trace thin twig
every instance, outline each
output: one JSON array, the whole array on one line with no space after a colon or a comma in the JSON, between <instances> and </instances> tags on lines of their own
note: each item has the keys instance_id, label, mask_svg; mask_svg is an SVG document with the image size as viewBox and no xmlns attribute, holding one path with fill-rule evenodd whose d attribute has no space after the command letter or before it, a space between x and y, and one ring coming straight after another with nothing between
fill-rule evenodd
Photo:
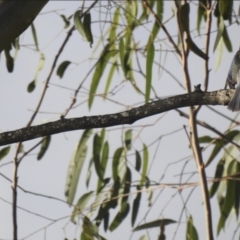
<instances>
[{"instance_id":1,"label":"thin twig","mask_svg":"<svg viewBox=\"0 0 240 240\"><path fill-rule=\"evenodd\" d=\"M153 15L155 19L155 20L163 30L167 36L167 37L169 41L173 46L175 50L179 56L180 57L182 57L182 54L175 42L173 40L171 36L166 28L159 18L152 9L146 0L143 0L143 4Z\"/></svg>"},{"instance_id":2,"label":"thin twig","mask_svg":"<svg viewBox=\"0 0 240 240\"><path fill-rule=\"evenodd\" d=\"M197 116L197 111L194 110L194 107L190 107L189 110L189 120L190 132L191 144L198 171L200 178L201 187L202 191L202 196L205 209L204 212L205 212L206 234L206 239L211 240L213 240L213 233L212 222L211 207L209 198L207 181L206 177L205 168L202 157L202 153L200 148L198 139L197 122L196 118ZM180 32L180 37L183 48L182 61L183 72L185 77L185 83L187 91L189 94L191 91L191 82L188 69L188 47L185 43L182 29L180 19L180 6L179 6L177 1L175 0L175 4L177 9L178 9L177 13L178 19L178 24Z\"/></svg>"}]
</instances>

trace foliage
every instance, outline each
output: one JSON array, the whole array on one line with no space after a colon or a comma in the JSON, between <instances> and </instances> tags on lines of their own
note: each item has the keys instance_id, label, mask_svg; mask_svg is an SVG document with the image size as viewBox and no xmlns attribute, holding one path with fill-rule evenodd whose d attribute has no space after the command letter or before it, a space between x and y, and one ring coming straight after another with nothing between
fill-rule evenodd
<instances>
[{"instance_id":1,"label":"foliage","mask_svg":"<svg viewBox=\"0 0 240 240\"><path fill-rule=\"evenodd\" d=\"M214 235L219 235L229 227L226 223L233 214L239 219L240 185L239 143L240 133L235 127L239 124L237 120L224 115L230 122L229 126L224 125L224 129L218 130L199 120L197 114L203 110L200 106L189 110L189 128L183 127L189 141L185 151L192 156L184 159L184 163L181 167L171 157L163 160L169 163L164 170L157 155L160 143L165 136L162 131L164 125L159 125L156 120L153 133L144 138L140 137L142 129L146 130L148 125L122 127L120 131L114 131L114 137L110 129L85 129L72 153L68 167L65 189L65 203L71 207L70 223L80 226L78 239L107 239L107 235L119 229L124 229L124 224L131 222L132 232L156 229L149 235L134 235L141 239L165 239L168 235L176 239L185 238L176 236L179 224L184 225L187 240L205 238L198 231L201 222L187 203L194 189L199 189L199 185L203 186L202 198L210 204L215 204L209 200L216 196L219 207L219 217L213 215L214 222L218 222L217 226L213 225ZM51 87L50 80L54 72L65 83L72 66L79 67L80 63L75 63L75 59L64 60L58 59L64 48L70 44L71 35L79 33L78 41L86 47L91 48L91 66L85 77L82 76L74 90L72 100L67 109L61 115L62 120L77 105L79 93L84 94L89 112L99 107L99 96L105 101L109 100L128 109L135 106L134 97L141 100L141 104L151 102L166 95L155 91L158 87L157 76L161 79L163 74L171 76L179 86L183 86L182 93L191 91L194 80L191 76L191 64L196 61L204 65L203 89L207 91L210 80L210 60L215 52L222 57L223 43L227 51L231 52L233 48L232 39L229 29L237 23L236 5L232 0L226 1L219 0L214 2L208 0L190 1L171 1L172 6L164 0L146 1L134 1L110 1L103 3L96 1L90 2L87 6L74 10L68 18L64 14L59 15L65 25L67 35L55 58L40 101L44 98L47 87ZM53 136L46 136L35 146L24 152L20 144L14 158L15 178L11 181L17 183L17 170L21 165L23 158L40 145L37 160L46 159L48 151L53 147ZM47 56L41 47L41 40L37 33L37 28L33 22L31 29L35 51L40 58L33 79L27 86L28 93L34 94L39 86L38 81ZM13 50L22 52L21 37L4 49L7 72L14 72L17 65L16 58L12 56ZM179 195L182 202L178 205L182 212L175 216L164 212L170 202L160 197L163 191L174 191L173 198ZM170 178L163 182L171 165L175 165L180 178L178 184ZM125 103L111 99L123 86L127 86L129 92L119 98ZM201 182L195 176L196 166L191 166L191 174L185 178L187 165L195 159ZM99 11L100 17L104 16L104 26L96 30L96 23L102 23L95 13L99 7L107 12ZM0 161L9 156L10 146L0 149ZM183 84L174 75L176 68L180 68L184 76ZM205 132L198 137L197 124L206 128ZM211 179L204 173L215 164ZM213 220L209 218L206 232L210 231ZM163 80L168 89L172 88L167 78ZM204 213L208 210L204 201L204 206L198 205ZM39 111L39 106L35 111L28 128ZM174 143L171 148L163 149L170 152L175 151ZM107 107L103 104L101 110L105 115ZM83 193L79 198L78 185ZM156 152L151 147L157 143ZM210 232L205 239L212 239ZM240 234L237 226L234 234ZM176 233L171 233L168 229L175 229ZM84 178L87 189L83 190ZM196 26L191 25L196 17ZM170 5L173 11L169 17ZM123 80L117 82L115 76ZM149 217L151 209L155 212ZM208 115L203 121L208 122ZM175 24L172 28L167 24ZM210 46L210 40L215 43ZM157 171L157 177L152 172ZM97 121L101 121L100 114ZM163 171L162 178L159 171ZM13 191L17 192L17 185ZM222 59L218 59L219 65Z\"/></svg>"}]
</instances>

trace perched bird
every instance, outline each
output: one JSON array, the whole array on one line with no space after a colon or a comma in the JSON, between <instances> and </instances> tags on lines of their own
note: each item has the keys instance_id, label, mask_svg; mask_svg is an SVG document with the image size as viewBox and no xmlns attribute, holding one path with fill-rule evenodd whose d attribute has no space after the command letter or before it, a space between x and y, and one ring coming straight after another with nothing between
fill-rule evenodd
<instances>
[{"instance_id":1,"label":"perched bird","mask_svg":"<svg viewBox=\"0 0 240 240\"><path fill-rule=\"evenodd\" d=\"M232 98L229 103L227 108L232 111L240 111L240 81L239 77L240 63L240 48L237 53L235 55L230 67L227 78L225 87L225 89L228 84L230 89L235 89L235 85L237 84L237 86L234 94Z\"/></svg>"}]
</instances>

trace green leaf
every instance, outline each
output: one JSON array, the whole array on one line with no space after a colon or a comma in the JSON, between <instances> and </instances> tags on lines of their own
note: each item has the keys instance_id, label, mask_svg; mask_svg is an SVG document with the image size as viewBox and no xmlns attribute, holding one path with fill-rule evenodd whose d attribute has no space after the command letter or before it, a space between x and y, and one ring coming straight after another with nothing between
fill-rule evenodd
<instances>
[{"instance_id":1,"label":"green leaf","mask_svg":"<svg viewBox=\"0 0 240 240\"><path fill-rule=\"evenodd\" d=\"M84 15L83 26L84 30L87 41L90 42L90 47L92 47L93 42L93 38L91 30L91 15L90 13L86 13L85 17Z\"/></svg>"},{"instance_id":2,"label":"green leaf","mask_svg":"<svg viewBox=\"0 0 240 240\"><path fill-rule=\"evenodd\" d=\"M213 51L215 51L220 41L220 40L222 37L225 25L224 27L224 21L222 17L219 17L218 30L214 45Z\"/></svg>"},{"instance_id":3,"label":"green leaf","mask_svg":"<svg viewBox=\"0 0 240 240\"><path fill-rule=\"evenodd\" d=\"M148 39L147 48L149 47L151 43L153 43L161 27L156 20L153 26L152 30ZM162 22L163 14L164 7L163 6L164 1L163 0L159 0L158 2L157 0L157 15L160 21Z\"/></svg>"},{"instance_id":4,"label":"green leaf","mask_svg":"<svg viewBox=\"0 0 240 240\"><path fill-rule=\"evenodd\" d=\"M183 33L184 31L188 33L189 33L189 18L190 8L189 3L186 3L182 5L179 12L180 16L180 20Z\"/></svg>"},{"instance_id":5,"label":"green leaf","mask_svg":"<svg viewBox=\"0 0 240 240\"><path fill-rule=\"evenodd\" d=\"M142 175L140 183L140 185L144 185L144 183L145 183L147 179L146 177L147 177L148 161L148 149L146 145L144 143L143 146L143 165L142 172L141 176Z\"/></svg>"},{"instance_id":6,"label":"green leaf","mask_svg":"<svg viewBox=\"0 0 240 240\"><path fill-rule=\"evenodd\" d=\"M219 0L218 3L219 3L218 8L219 6L219 11L224 20L229 20L230 24L231 23L231 19L233 6L233 0Z\"/></svg>"},{"instance_id":7,"label":"green leaf","mask_svg":"<svg viewBox=\"0 0 240 240\"><path fill-rule=\"evenodd\" d=\"M197 30L199 35L200 33L200 29L202 18L203 20L203 17L206 22L206 18L207 12L204 6L206 6L207 0L199 0L198 12L197 23Z\"/></svg>"},{"instance_id":8,"label":"green leaf","mask_svg":"<svg viewBox=\"0 0 240 240\"><path fill-rule=\"evenodd\" d=\"M105 87L104 92L104 98L105 100L108 93L111 82L113 78L114 73L117 68L117 62L115 61L112 65L109 72Z\"/></svg>"},{"instance_id":9,"label":"green leaf","mask_svg":"<svg viewBox=\"0 0 240 240\"><path fill-rule=\"evenodd\" d=\"M147 51L146 62L146 82L145 99L145 103L148 103L150 96L151 89L152 85L152 69L154 58L155 49L154 46L153 41L149 46Z\"/></svg>"},{"instance_id":10,"label":"green leaf","mask_svg":"<svg viewBox=\"0 0 240 240\"><path fill-rule=\"evenodd\" d=\"M79 10L75 12L74 15L73 19L74 21L74 25L75 27L82 36L83 37L86 39L86 37L82 21L81 20L82 13L81 10Z\"/></svg>"},{"instance_id":11,"label":"green leaf","mask_svg":"<svg viewBox=\"0 0 240 240\"><path fill-rule=\"evenodd\" d=\"M127 202L129 197L130 190L132 178L130 169L127 166L126 170L124 184L124 192L123 190L122 205L123 203L123 202Z\"/></svg>"},{"instance_id":12,"label":"green leaf","mask_svg":"<svg viewBox=\"0 0 240 240\"><path fill-rule=\"evenodd\" d=\"M209 143L213 141L214 139L209 136L201 136L203 137L199 137L198 140L199 143Z\"/></svg>"},{"instance_id":13,"label":"green leaf","mask_svg":"<svg viewBox=\"0 0 240 240\"><path fill-rule=\"evenodd\" d=\"M57 72L57 76L60 76L58 77L62 78L65 72L65 71L67 68L71 63L70 61L66 61L62 62L58 67L57 70L56 74Z\"/></svg>"},{"instance_id":14,"label":"green leaf","mask_svg":"<svg viewBox=\"0 0 240 240\"><path fill-rule=\"evenodd\" d=\"M103 172L102 176L103 174L103 178L105 173L108 160L109 152L109 146L108 141L106 141L103 147L102 156L101 163L101 167L103 171Z\"/></svg>"},{"instance_id":15,"label":"green leaf","mask_svg":"<svg viewBox=\"0 0 240 240\"><path fill-rule=\"evenodd\" d=\"M109 212L107 212L104 216L103 220L104 222L104 227L105 233L108 229L109 219L110 215L109 217Z\"/></svg>"},{"instance_id":16,"label":"green leaf","mask_svg":"<svg viewBox=\"0 0 240 240\"><path fill-rule=\"evenodd\" d=\"M135 153L135 160L136 158L135 163L135 169L138 171L140 171L141 167L141 164L142 162L140 153L136 150Z\"/></svg>"},{"instance_id":17,"label":"green leaf","mask_svg":"<svg viewBox=\"0 0 240 240\"><path fill-rule=\"evenodd\" d=\"M111 45L107 44L102 52L98 62L95 68L95 72L94 72L90 88L88 103L89 109L90 109L93 103L94 97L98 86L101 78L106 67L107 63L111 57L115 56L117 52L115 51L109 51Z\"/></svg>"},{"instance_id":18,"label":"green leaf","mask_svg":"<svg viewBox=\"0 0 240 240\"><path fill-rule=\"evenodd\" d=\"M31 25L31 29L34 41L36 48L37 51L39 51L38 43L36 30L33 22Z\"/></svg>"},{"instance_id":19,"label":"green leaf","mask_svg":"<svg viewBox=\"0 0 240 240\"><path fill-rule=\"evenodd\" d=\"M200 239L198 238L198 234L196 229L194 225L193 224L193 220L191 215L188 219L187 224L186 240L196 240Z\"/></svg>"},{"instance_id":20,"label":"green leaf","mask_svg":"<svg viewBox=\"0 0 240 240\"><path fill-rule=\"evenodd\" d=\"M234 180L227 180L227 186L226 195L223 202L221 210L221 215L218 224L217 230L217 234L219 234L222 228L223 229L224 229L225 223L231 211L233 206L234 206L235 200L236 181ZM238 169L238 163L236 160L232 160L229 165L228 168L227 173L228 175L232 175L235 174Z\"/></svg>"},{"instance_id":21,"label":"green leaf","mask_svg":"<svg viewBox=\"0 0 240 240\"><path fill-rule=\"evenodd\" d=\"M1 160L8 154L10 150L10 146L9 146L2 148L0 151L0 160Z\"/></svg>"},{"instance_id":22,"label":"green leaf","mask_svg":"<svg viewBox=\"0 0 240 240\"><path fill-rule=\"evenodd\" d=\"M121 63L122 69L124 73L125 76L126 72L125 65L124 63L125 49L123 37L121 39L120 37L119 44L119 49L120 63Z\"/></svg>"},{"instance_id":23,"label":"green leaf","mask_svg":"<svg viewBox=\"0 0 240 240\"><path fill-rule=\"evenodd\" d=\"M236 214L237 219L239 215L239 211L240 197L240 181L237 181L236 179L235 184L236 188L235 189L235 195L234 206ZM234 176L239 179L240 177L240 164L238 161L237 163L236 172L239 173Z\"/></svg>"},{"instance_id":24,"label":"green leaf","mask_svg":"<svg viewBox=\"0 0 240 240\"><path fill-rule=\"evenodd\" d=\"M61 14L60 16L64 22L65 23L64 28L66 28L70 25L70 21L66 18L66 16Z\"/></svg>"},{"instance_id":25,"label":"green leaf","mask_svg":"<svg viewBox=\"0 0 240 240\"><path fill-rule=\"evenodd\" d=\"M100 180L103 180L103 170L100 163L101 146L102 145L101 141L102 141L101 137L97 134L95 134L93 141L93 160L96 172Z\"/></svg>"},{"instance_id":26,"label":"green leaf","mask_svg":"<svg viewBox=\"0 0 240 240\"><path fill-rule=\"evenodd\" d=\"M81 138L78 144L75 148L74 150L69 164L67 176L65 188L65 193L66 199L68 204L71 205L74 199L78 182L83 165L86 157L87 151L87 144L86 146L87 140L88 140L92 133L92 129L88 129L83 132L83 133Z\"/></svg>"},{"instance_id":27,"label":"green leaf","mask_svg":"<svg viewBox=\"0 0 240 240\"><path fill-rule=\"evenodd\" d=\"M30 93L31 92L35 89L38 76L40 72L43 68L45 60L45 58L44 54L40 53L39 61L36 68L34 76L34 80L31 82L29 84L27 88L27 91Z\"/></svg>"},{"instance_id":28,"label":"green leaf","mask_svg":"<svg viewBox=\"0 0 240 240\"><path fill-rule=\"evenodd\" d=\"M218 164L216 168L214 179L217 179L222 177L224 169L225 161L225 159L221 159ZM213 182L213 183L210 189L209 193L209 197L212 198L215 194L219 186L220 182L221 181L216 181L218 182Z\"/></svg>"},{"instance_id":29,"label":"green leaf","mask_svg":"<svg viewBox=\"0 0 240 240\"><path fill-rule=\"evenodd\" d=\"M205 165L206 168L213 160L222 149L225 145L226 145L236 137L240 134L240 132L238 130L234 130L232 131L231 131L226 134L225 135L226 138L230 140L228 141L224 138L221 138L217 140L214 142L215 146L210 156Z\"/></svg>"},{"instance_id":30,"label":"green leaf","mask_svg":"<svg viewBox=\"0 0 240 240\"><path fill-rule=\"evenodd\" d=\"M91 191L87 193L86 193L80 197L77 203L74 207L74 209L71 216L71 219L70 219L72 223L76 224L76 219L78 216L84 209L91 197L92 197L94 193L95 192Z\"/></svg>"},{"instance_id":31,"label":"green leaf","mask_svg":"<svg viewBox=\"0 0 240 240\"><path fill-rule=\"evenodd\" d=\"M137 217L138 211L139 213L139 209L141 198L142 192L138 190L142 189L138 186L137 189L138 192L135 199L134 198L132 211L131 222L133 228L134 225Z\"/></svg>"},{"instance_id":32,"label":"green leaf","mask_svg":"<svg viewBox=\"0 0 240 240\"><path fill-rule=\"evenodd\" d=\"M204 59L208 59L208 56L200 49L198 47L193 41L190 35L190 33L189 33L186 40L188 46L190 50L196 54L198 56Z\"/></svg>"},{"instance_id":33,"label":"green leaf","mask_svg":"<svg viewBox=\"0 0 240 240\"><path fill-rule=\"evenodd\" d=\"M109 227L109 229L111 232L115 230L123 221L127 216L129 212L130 208L129 204L126 202L124 202L121 207L121 210L119 211Z\"/></svg>"},{"instance_id":34,"label":"green leaf","mask_svg":"<svg viewBox=\"0 0 240 240\"><path fill-rule=\"evenodd\" d=\"M158 227L159 228L160 226L164 226L175 223L177 222L171 219L159 219L154 221L153 221L140 225L132 230L132 231L136 231L152 228Z\"/></svg>"},{"instance_id":35,"label":"green leaf","mask_svg":"<svg viewBox=\"0 0 240 240\"><path fill-rule=\"evenodd\" d=\"M83 231L82 233L81 231L80 240L94 240L94 237L93 236L89 236L88 234Z\"/></svg>"},{"instance_id":36,"label":"green leaf","mask_svg":"<svg viewBox=\"0 0 240 240\"><path fill-rule=\"evenodd\" d=\"M43 140L41 144L41 147L39 152L37 156L37 160L41 160L44 155L46 152L49 146L51 140L51 136L47 136L42 138Z\"/></svg>"},{"instance_id":37,"label":"green leaf","mask_svg":"<svg viewBox=\"0 0 240 240\"><path fill-rule=\"evenodd\" d=\"M109 207L114 208L117 206L118 199L120 187L121 187L120 179L118 176L117 178L114 182L113 189L111 196L111 199L109 203Z\"/></svg>"},{"instance_id":38,"label":"green leaf","mask_svg":"<svg viewBox=\"0 0 240 240\"><path fill-rule=\"evenodd\" d=\"M91 176L92 171L93 159L92 157L89 162L88 170L86 176L86 184L87 188L88 188Z\"/></svg>"},{"instance_id":39,"label":"green leaf","mask_svg":"<svg viewBox=\"0 0 240 240\"><path fill-rule=\"evenodd\" d=\"M224 29L222 35L224 43L226 47L229 52L232 52L232 46L231 41L228 35L226 26L224 26Z\"/></svg>"},{"instance_id":40,"label":"green leaf","mask_svg":"<svg viewBox=\"0 0 240 240\"><path fill-rule=\"evenodd\" d=\"M221 38L218 44L217 49L217 53L216 60L215 69L216 71L219 67L222 59L223 49L223 38Z\"/></svg>"},{"instance_id":41,"label":"green leaf","mask_svg":"<svg viewBox=\"0 0 240 240\"><path fill-rule=\"evenodd\" d=\"M27 90L29 93L33 91L35 89L36 85L36 81L34 80L28 84Z\"/></svg>"},{"instance_id":42,"label":"green leaf","mask_svg":"<svg viewBox=\"0 0 240 240\"><path fill-rule=\"evenodd\" d=\"M85 234L89 237L91 237L88 239L92 239L94 240L94 237L98 237L99 236L98 231L98 227L90 221L90 220L86 215L83 220L83 224L82 226L84 234Z\"/></svg>"},{"instance_id":43,"label":"green leaf","mask_svg":"<svg viewBox=\"0 0 240 240\"><path fill-rule=\"evenodd\" d=\"M120 158L121 158L123 152L123 148L121 147L117 149L114 154L112 164L112 173L114 181L116 181L118 177L118 166L120 162Z\"/></svg>"},{"instance_id":44,"label":"green leaf","mask_svg":"<svg viewBox=\"0 0 240 240\"><path fill-rule=\"evenodd\" d=\"M139 240L148 240L148 239L146 235L144 235L140 237Z\"/></svg>"},{"instance_id":45,"label":"green leaf","mask_svg":"<svg viewBox=\"0 0 240 240\"><path fill-rule=\"evenodd\" d=\"M124 142L125 140L125 145L127 149L127 150L131 150L131 146L132 142L131 144L132 140L132 130L130 129L126 131L125 134L125 138Z\"/></svg>"},{"instance_id":46,"label":"green leaf","mask_svg":"<svg viewBox=\"0 0 240 240\"><path fill-rule=\"evenodd\" d=\"M117 7L114 13L114 14L111 26L110 27L109 36L109 40L110 42L114 42L116 39L116 32L118 24L120 13L119 7Z\"/></svg>"}]
</instances>

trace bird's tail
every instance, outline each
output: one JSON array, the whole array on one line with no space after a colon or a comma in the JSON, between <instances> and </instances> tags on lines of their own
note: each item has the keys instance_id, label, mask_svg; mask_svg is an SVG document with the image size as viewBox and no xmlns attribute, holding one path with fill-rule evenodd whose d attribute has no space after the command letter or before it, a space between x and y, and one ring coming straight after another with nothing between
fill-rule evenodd
<instances>
[{"instance_id":1,"label":"bird's tail","mask_svg":"<svg viewBox=\"0 0 240 240\"><path fill-rule=\"evenodd\" d=\"M235 111L240 111L240 85L239 83L232 98L229 103L227 108L232 111L234 112Z\"/></svg>"}]
</instances>

